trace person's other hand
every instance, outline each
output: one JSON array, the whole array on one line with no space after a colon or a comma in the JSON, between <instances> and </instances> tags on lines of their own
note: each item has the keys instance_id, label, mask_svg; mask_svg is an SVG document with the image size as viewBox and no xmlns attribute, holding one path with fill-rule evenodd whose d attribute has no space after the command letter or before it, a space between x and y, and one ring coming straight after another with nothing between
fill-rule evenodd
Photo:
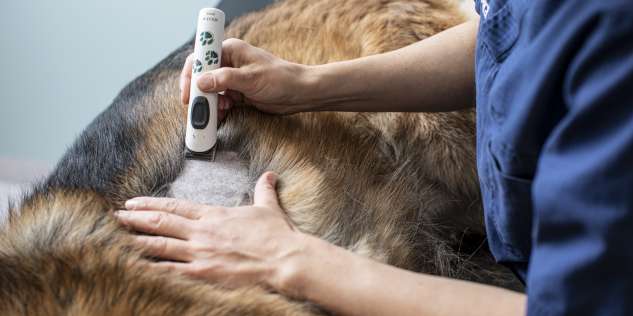
<instances>
[{"instance_id":1,"label":"person's other hand","mask_svg":"<svg viewBox=\"0 0 633 316\"><path fill-rule=\"evenodd\" d=\"M219 93L224 91L224 95L220 95L218 103L219 117L223 117L225 112L236 103L241 102L257 107L260 111L282 114L295 113L310 109L305 103L304 97L308 79L306 66L289 62L277 57L262 49L250 45L242 40L231 38L223 42L221 62L221 68L202 74L198 78L198 87L201 91ZM181 74L180 83L182 104L188 105L192 75L193 55L190 55L187 59Z\"/></svg>"},{"instance_id":2,"label":"person's other hand","mask_svg":"<svg viewBox=\"0 0 633 316\"><path fill-rule=\"evenodd\" d=\"M152 267L169 269L196 278L212 282L218 282L231 287L250 284L261 284L280 290L283 281L280 269L282 261L298 253L302 243L302 234L294 228L279 205L275 189L276 177L275 173L267 172L261 176L255 187L254 202L252 206L229 208L209 206L178 199L144 197L131 199L126 204L127 210L115 212L116 218L123 224L137 231L152 235L136 235L134 243L150 256L163 261L148 263Z\"/></svg>"}]
</instances>

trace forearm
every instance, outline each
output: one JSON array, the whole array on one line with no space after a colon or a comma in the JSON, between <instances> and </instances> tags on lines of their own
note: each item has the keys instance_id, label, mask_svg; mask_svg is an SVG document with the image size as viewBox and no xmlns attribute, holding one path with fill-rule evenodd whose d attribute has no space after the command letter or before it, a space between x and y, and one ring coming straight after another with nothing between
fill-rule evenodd
<instances>
[{"instance_id":1,"label":"forearm","mask_svg":"<svg viewBox=\"0 0 633 316\"><path fill-rule=\"evenodd\" d=\"M525 295L494 287L456 280L415 273L389 266L357 255L313 237L306 237L305 247L293 258L286 262L281 274L281 290L293 296L309 300L341 315L516 315L523 315L525 307Z\"/></svg>"},{"instance_id":2,"label":"forearm","mask_svg":"<svg viewBox=\"0 0 633 316\"><path fill-rule=\"evenodd\" d=\"M307 93L308 103L312 104L312 111L404 111L408 112L431 111L449 111L474 106L474 52L478 22L470 21L447 30L427 39L395 51L342 62L310 67L307 72L311 78L311 86Z\"/></svg>"}]
</instances>

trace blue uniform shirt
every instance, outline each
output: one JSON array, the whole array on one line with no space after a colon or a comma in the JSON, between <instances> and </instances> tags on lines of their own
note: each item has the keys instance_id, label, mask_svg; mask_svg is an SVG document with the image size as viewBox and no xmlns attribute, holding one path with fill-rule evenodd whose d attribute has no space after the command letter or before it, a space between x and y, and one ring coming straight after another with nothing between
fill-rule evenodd
<instances>
[{"instance_id":1,"label":"blue uniform shirt","mask_svg":"<svg viewBox=\"0 0 633 316\"><path fill-rule=\"evenodd\" d=\"M475 0L480 19L480 27L476 50L477 120L477 157L489 244L496 260L510 267L525 282L528 299L527 315L633 315L633 0L600 0Z\"/></svg>"}]
</instances>

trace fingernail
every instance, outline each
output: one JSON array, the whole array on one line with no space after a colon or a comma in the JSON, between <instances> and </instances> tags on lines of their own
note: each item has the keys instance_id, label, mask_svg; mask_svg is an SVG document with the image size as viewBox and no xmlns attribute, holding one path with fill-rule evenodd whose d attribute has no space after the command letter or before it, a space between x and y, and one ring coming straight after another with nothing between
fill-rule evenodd
<instances>
[{"instance_id":1,"label":"fingernail","mask_svg":"<svg viewBox=\"0 0 633 316\"><path fill-rule=\"evenodd\" d=\"M272 172L269 172L267 176L267 181L268 181L270 185L274 187L276 183L277 179L277 177L276 173Z\"/></svg>"},{"instance_id":2,"label":"fingernail","mask_svg":"<svg viewBox=\"0 0 633 316\"><path fill-rule=\"evenodd\" d=\"M142 207L142 202L138 200L132 199L125 202L125 207L128 209L135 209L141 207Z\"/></svg>"},{"instance_id":3,"label":"fingernail","mask_svg":"<svg viewBox=\"0 0 633 316\"><path fill-rule=\"evenodd\" d=\"M213 89L215 85L213 77L214 76L210 74L206 74L204 75L199 77L197 81L198 87L199 89L204 91Z\"/></svg>"},{"instance_id":4,"label":"fingernail","mask_svg":"<svg viewBox=\"0 0 633 316\"><path fill-rule=\"evenodd\" d=\"M118 210L113 212L113 215L118 218L121 218L125 216L125 212L121 210Z\"/></svg>"}]
</instances>

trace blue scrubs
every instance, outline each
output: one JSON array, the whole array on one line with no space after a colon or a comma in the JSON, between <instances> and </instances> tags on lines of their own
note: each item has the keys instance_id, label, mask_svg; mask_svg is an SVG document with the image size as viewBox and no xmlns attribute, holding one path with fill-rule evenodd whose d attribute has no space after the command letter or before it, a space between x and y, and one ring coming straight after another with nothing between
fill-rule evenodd
<instances>
[{"instance_id":1,"label":"blue scrubs","mask_svg":"<svg viewBox=\"0 0 633 316\"><path fill-rule=\"evenodd\" d=\"M476 0L476 7L481 19L476 51L477 123L478 167L484 205L489 244L496 259L511 268L525 282L528 299L527 315L633 315L633 0Z\"/></svg>"}]
</instances>

